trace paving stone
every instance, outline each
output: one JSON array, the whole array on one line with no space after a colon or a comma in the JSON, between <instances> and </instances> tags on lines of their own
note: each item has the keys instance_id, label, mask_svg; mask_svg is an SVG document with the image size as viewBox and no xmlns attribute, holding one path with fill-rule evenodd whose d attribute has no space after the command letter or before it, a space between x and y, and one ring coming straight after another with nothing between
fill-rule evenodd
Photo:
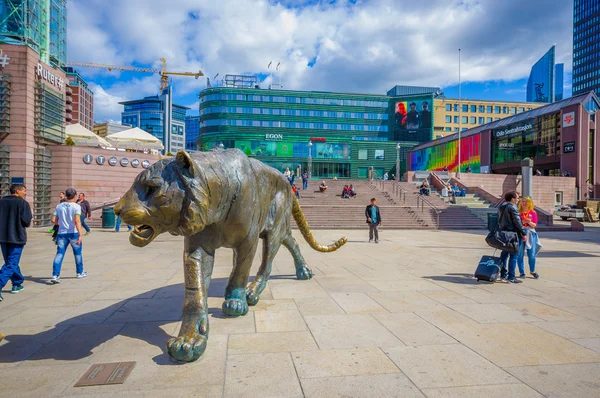
<instances>
[{"instance_id":1,"label":"paving stone","mask_svg":"<svg viewBox=\"0 0 600 398\"><path fill-rule=\"evenodd\" d=\"M478 398L482 397L489 398L540 398L544 396L525 384L510 384L494 385L460 387L454 387L434 389L423 389L423 391L428 398Z\"/></svg>"},{"instance_id":2,"label":"paving stone","mask_svg":"<svg viewBox=\"0 0 600 398\"><path fill-rule=\"evenodd\" d=\"M535 322L534 325L538 327L565 338L571 339L578 338L587 338L600 337L600 322L597 322L589 320L576 320L572 321L564 321L542 322Z\"/></svg>"},{"instance_id":3,"label":"paving stone","mask_svg":"<svg viewBox=\"0 0 600 398\"><path fill-rule=\"evenodd\" d=\"M249 307L250 311L280 311L285 310L289 311L297 310L296 304L293 300L289 299L283 300L276 300L262 299L262 294L260 301L254 306Z\"/></svg>"},{"instance_id":4,"label":"paving stone","mask_svg":"<svg viewBox=\"0 0 600 398\"><path fill-rule=\"evenodd\" d=\"M433 283L423 280L382 280L380 281L369 281L369 283L379 290L384 292L393 291L420 291L445 290L444 288Z\"/></svg>"},{"instance_id":5,"label":"paving stone","mask_svg":"<svg viewBox=\"0 0 600 398\"><path fill-rule=\"evenodd\" d=\"M5 393L10 392L9 396L18 398L43 397L60 397L65 395L61 392L76 382L77 378L81 376L87 368L86 363L79 363L77 364L55 364L51 366L44 367L43 372L37 367L25 367L21 366L2 369L0 379L2 383L2 391Z\"/></svg>"},{"instance_id":6,"label":"paving stone","mask_svg":"<svg viewBox=\"0 0 600 398\"><path fill-rule=\"evenodd\" d=\"M447 305L452 309L467 316L472 319L480 323L503 323L526 322L531 322L540 321L541 319L516 310L503 304L455 304L453 305Z\"/></svg>"},{"instance_id":7,"label":"paving stone","mask_svg":"<svg viewBox=\"0 0 600 398\"><path fill-rule=\"evenodd\" d=\"M271 311L256 311L254 315L256 322L256 332L281 332L300 331L307 330L307 327L299 311L297 309L293 310Z\"/></svg>"},{"instance_id":8,"label":"paving stone","mask_svg":"<svg viewBox=\"0 0 600 398\"><path fill-rule=\"evenodd\" d=\"M580 345L589 349L597 352L600 353L600 338L585 338L581 339L572 339L570 340Z\"/></svg>"},{"instance_id":9,"label":"paving stone","mask_svg":"<svg viewBox=\"0 0 600 398\"><path fill-rule=\"evenodd\" d=\"M588 397L593 398L600 396L600 363L589 363L585 364L578 364L543 366L513 367L506 370L528 385L535 389L547 397L558 398L571 398L575 397L580 398Z\"/></svg>"},{"instance_id":10,"label":"paving stone","mask_svg":"<svg viewBox=\"0 0 600 398\"><path fill-rule=\"evenodd\" d=\"M449 304L473 304L477 302L460 294L455 292L449 291L426 291L421 293L422 294L442 304L448 305Z\"/></svg>"},{"instance_id":11,"label":"paving stone","mask_svg":"<svg viewBox=\"0 0 600 398\"><path fill-rule=\"evenodd\" d=\"M273 298L278 299L288 299L305 298L324 297L328 296L327 292L317 282L312 280L306 281L288 280L286 281L282 280L272 280L269 282Z\"/></svg>"},{"instance_id":12,"label":"paving stone","mask_svg":"<svg viewBox=\"0 0 600 398\"><path fill-rule=\"evenodd\" d=\"M543 320L548 321L560 321L581 319L575 315L565 311L546 305L538 303L511 303L505 305L517 310L521 311L525 314L531 315Z\"/></svg>"},{"instance_id":13,"label":"paving stone","mask_svg":"<svg viewBox=\"0 0 600 398\"><path fill-rule=\"evenodd\" d=\"M370 374L398 373L400 369L379 349L374 349L352 350L325 350L291 353L300 379L310 378L361 375Z\"/></svg>"},{"instance_id":14,"label":"paving stone","mask_svg":"<svg viewBox=\"0 0 600 398\"><path fill-rule=\"evenodd\" d=\"M224 397L302 397L303 395L290 354L286 353L262 353L258 354L229 355L227 362L227 377L225 381Z\"/></svg>"},{"instance_id":15,"label":"paving stone","mask_svg":"<svg viewBox=\"0 0 600 398\"><path fill-rule=\"evenodd\" d=\"M388 311L385 309L365 293L331 293L331 297L339 304L346 313L351 314L369 313L386 312Z\"/></svg>"},{"instance_id":16,"label":"paving stone","mask_svg":"<svg viewBox=\"0 0 600 398\"><path fill-rule=\"evenodd\" d=\"M457 341L436 327L427 322L415 314L409 313L398 313L396 314L376 314L373 316L397 337L406 345L428 345L455 344Z\"/></svg>"},{"instance_id":17,"label":"paving stone","mask_svg":"<svg viewBox=\"0 0 600 398\"><path fill-rule=\"evenodd\" d=\"M369 293L369 296L384 307L388 311L393 313L400 312L431 311L438 309L445 309L446 307L430 298L423 294L428 292L405 291L401 292L387 292Z\"/></svg>"},{"instance_id":18,"label":"paving stone","mask_svg":"<svg viewBox=\"0 0 600 398\"><path fill-rule=\"evenodd\" d=\"M344 398L350 397L361 398L385 398L389 397L406 398L419 398L425 396L410 381L406 376L401 373L393 373L391 374L383 374L319 378L301 379L302 388L306 397Z\"/></svg>"},{"instance_id":19,"label":"paving stone","mask_svg":"<svg viewBox=\"0 0 600 398\"><path fill-rule=\"evenodd\" d=\"M464 346L457 344L452 345L439 345L411 347L397 347L383 350L409 378L419 388L453 387L460 386L478 385L487 380L492 380L496 384L509 384L519 382L514 377Z\"/></svg>"},{"instance_id":20,"label":"paving stone","mask_svg":"<svg viewBox=\"0 0 600 398\"><path fill-rule=\"evenodd\" d=\"M369 315L361 315L307 316L305 319L317 343L321 349L334 349L355 348L378 347L386 347L402 345L404 344L375 319Z\"/></svg>"},{"instance_id":21,"label":"paving stone","mask_svg":"<svg viewBox=\"0 0 600 398\"><path fill-rule=\"evenodd\" d=\"M337 302L330 297L325 297L321 298L303 298L295 299L296 304L303 316L335 315L340 315L345 314L344 310L337 304Z\"/></svg>"},{"instance_id":22,"label":"paving stone","mask_svg":"<svg viewBox=\"0 0 600 398\"><path fill-rule=\"evenodd\" d=\"M230 334L228 352L230 355L241 354L246 354L266 352L282 352L318 350L316 343L309 331L302 331L298 332L281 332L263 333L241 334Z\"/></svg>"},{"instance_id":23,"label":"paving stone","mask_svg":"<svg viewBox=\"0 0 600 398\"><path fill-rule=\"evenodd\" d=\"M161 321L176 321L180 319L182 310L183 300L183 296L180 300L152 299L135 299L129 300L105 321L109 323L132 322Z\"/></svg>"}]
</instances>

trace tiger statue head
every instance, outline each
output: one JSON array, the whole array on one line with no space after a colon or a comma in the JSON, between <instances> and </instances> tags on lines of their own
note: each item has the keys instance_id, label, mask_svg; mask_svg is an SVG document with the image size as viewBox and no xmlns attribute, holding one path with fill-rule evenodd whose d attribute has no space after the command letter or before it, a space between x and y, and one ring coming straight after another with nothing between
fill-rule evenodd
<instances>
[{"instance_id":1,"label":"tiger statue head","mask_svg":"<svg viewBox=\"0 0 600 398\"><path fill-rule=\"evenodd\" d=\"M132 186L120 200L115 207L115 214L123 220L126 224L134 226L129 238L132 245L140 247L144 247L154 240L159 234L166 232L176 235L190 236L203 230L206 225L208 210L207 182L200 168L186 151L179 151L174 159L164 159L157 162L137 176Z\"/></svg>"}]
</instances>

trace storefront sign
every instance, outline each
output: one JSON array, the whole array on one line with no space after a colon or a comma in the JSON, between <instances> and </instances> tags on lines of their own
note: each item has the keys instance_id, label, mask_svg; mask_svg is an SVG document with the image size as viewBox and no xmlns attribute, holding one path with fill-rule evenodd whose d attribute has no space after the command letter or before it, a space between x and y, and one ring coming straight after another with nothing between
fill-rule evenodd
<instances>
[{"instance_id":1,"label":"storefront sign","mask_svg":"<svg viewBox=\"0 0 600 398\"><path fill-rule=\"evenodd\" d=\"M283 134L265 134L265 138L266 140L277 141L283 140Z\"/></svg>"},{"instance_id":2,"label":"storefront sign","mask_svg":"<svg viewBox=\"0 0 600 398\"><path fill-rule=\"evenodd\" d=\"M93 157L91 154L85 154L83 158L83 162L86 164L91 164L94 158Z\"/></svg>"},{"instance_id":3,"label":"storefront sign","mask_svg":"<svg viewBox=\"0 0 600 398\"><path fill-rule=\"evenodd\" d=\"M102 165L106 162L106 158L104 156L100 155L96 157L96 162L98 165Z\"/></svg>"},{"instance_id":4,"label":"storefront sign","mask_svg":"<svg viewBox=\"0 0 600 398\"><path fill-rule=\"evenodd\" d=\"M324 137L312 137L311 136L310 141L317 142L326 142L326 138Z\"/></svg>"},{"instance_id":5,"label":"storefront sign","mask_svg":"<svg viewBox=\"0 0 600 398\"><path fill-rule=\"evenodd\" d=\"M60 77L53 74L48 70L44 68L40 62L39 61L36 69L37 73L37 76L47 81L51 84L57 87L61 90L63 89L64 84L64 80Z\"/></svg>"},{"instance_id":6,"label":"storefront sign","mask_svg":"<svg viewBox=\"0 0 600 398\"><path fill-rule=\"evenodd\" d=\"M514 148L515 144L513 143L508 143L502 142L504 143L499 143L499 149L510 149Z\"/></svg>"},{"instance_id":7,"label":"storefront sign","mask_svg":"<svg viewBox=\"0 0 600 398\"><path fill-rule=\"evenodd\" d=\"M575 142L565 142L564 145L563 152L564 154L569 153L575 152Z\"/></svg>"},{"instance_id":8,"label":"storefront sign","mask_svg":"<svg viewBox=\"0 0 600 398\"><path fill-rule=\"evenodd\" d=\"M140 163L141 162L137 159L133 159L131 162L131 166L135 168L139 167Z\"/></svg>"},{"instance_id":9,"label":"storefront sign","mask_svg":"<svg viewBox=\"0 0 600 398\"><path fill-rule=\"evenodd\" d=\"M127 167L125 166L129 165L129 160L127 158L122 158L120 161L120 165L123 167Z\"/></svg>"},{"instance_id":10,"label":"storefront sign","mask_svg":"<svg viewBox=\"0 0 600 398\"><path fill-rule=\"evenodd\" d=\"M116 166L118 162L118 159L117 158L113 156L114 157L109 158L108 162L110 166Z\"/></svg>"},{"instance_id":11,"label":"storefront sign","mask_svg":"<svg viewBox=\"0 0 600 398\"><path fill-rule=\"evenodd\" d=\"M575 112L573 111L574 112L570 112L563 114L562 121L562 126L563 128L566 127L574 126L575 124Z\"/></svg>"},{"instance_id":12,"label":"storefront sign","mask_svg":"<svg viewBox=\"0 0 600 398\"><path fill-rule=\"evenodd\" d=\"M150 166L151 165L149 161L147 160L143 160L141 164L144 169L148 169Z\"/></svg>"},{"instance_id":13,"label":"storefront sign","mask_svg":"<svg viewBox=\"0 0 600 398\"><path fill-rule=\"evenodd\" d=\"M514 127L510 127L502 130L496 130L494 133L495 137L501 137L518 133L527 131L533 129L533 125L531 123L527 123L522 125Z\"/></svg>"}]
</instances>

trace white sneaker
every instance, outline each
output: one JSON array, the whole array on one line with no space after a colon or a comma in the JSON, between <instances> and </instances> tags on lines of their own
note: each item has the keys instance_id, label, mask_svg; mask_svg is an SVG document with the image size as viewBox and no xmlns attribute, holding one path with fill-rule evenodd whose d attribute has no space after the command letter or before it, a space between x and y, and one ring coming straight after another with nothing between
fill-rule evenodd
<instances>
[{"instance_id":1,"label":"white sneaker","mask_svg":"<svg viewBox=\"0 0 600 398\"><path fill-rule=\"evenodd\" d=\"M84 278L88 276L87 272L85 271L81 272L83 273L78 273L77 276L77 278Z\"/></svg>"},{"instance_id":2,"label":"white sneaker","mask_svg":"<svg viewBox=\"0 0 600 398\"><path fill-rule=\"evenodd\" d=\"M53 284L57 284L61 282L60 277L58 276L53 276L51 279L51 283Z\"/></svg>"}]
</instances>

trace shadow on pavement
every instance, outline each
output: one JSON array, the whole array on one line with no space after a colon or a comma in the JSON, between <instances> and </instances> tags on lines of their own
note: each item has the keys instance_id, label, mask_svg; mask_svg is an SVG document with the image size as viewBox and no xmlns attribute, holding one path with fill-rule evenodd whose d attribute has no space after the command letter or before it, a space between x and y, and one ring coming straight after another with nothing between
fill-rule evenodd
<instances>
[{"instance_id":1,"label":"shadow on pavement","mask_svg":"<svg viewBox=\"0 0 600 398\"><path fill-rule=\"evenodd\" d=\"M422 278L436 281L440 281L453 283L460 284L476 284L478 283L476 279L474 279L474 274L458 273L448 273L442 276L423 276Z\"/></svg>"},{"instance_id":2,"label":"shadow on pavement","mask_svg":"<svg viewBox=\"0 0 600 398\"><path fill-rule=\"evenodd\" d=\"M102 309L73 317L65 320L39 334L27 335L9 334L4 336L0 350L0 363L14 363L24 361L35 361L51 359L59 361L72 361L82 359L92 355L95 348L119 335L125 336L147 342L147 343L161 348L162 354L152 358L158 365L175 365L166 352L165 345L170 336L160 326L181 320L181 309L184 293L184 285L181 283L154 289L126 299ZM209 289L209 297L223 297L228 278L217 278L212 280ZM208 308L212 317L221 318L225 317L219 308ZM151 314L158 314L154 318Z\"/></svg>"}]
</instances>

